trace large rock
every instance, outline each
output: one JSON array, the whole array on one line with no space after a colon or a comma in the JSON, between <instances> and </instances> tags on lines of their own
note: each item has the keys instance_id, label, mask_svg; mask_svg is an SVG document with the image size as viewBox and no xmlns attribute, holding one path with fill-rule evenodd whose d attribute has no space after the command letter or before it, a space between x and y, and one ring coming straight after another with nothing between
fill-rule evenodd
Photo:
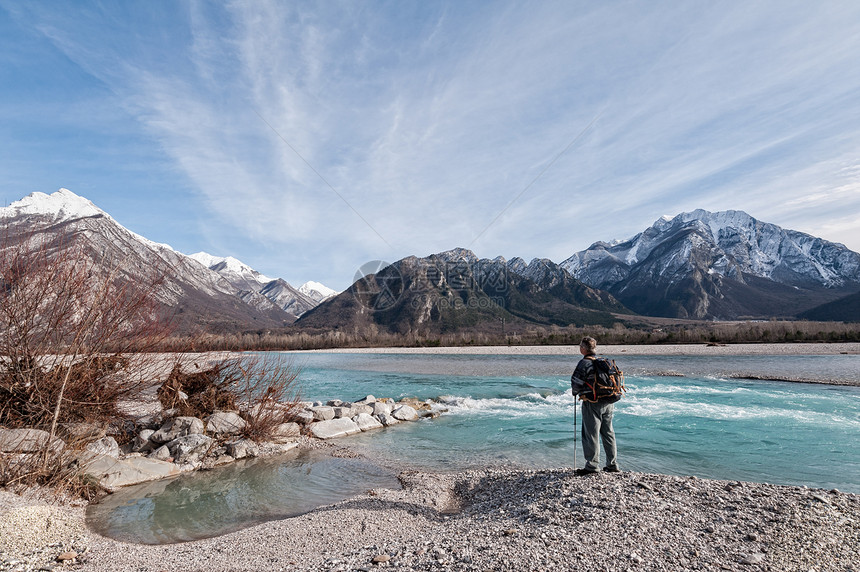
<instances>
[{"instance_id":1,"label":"large rock","mask_svg":"<svg viewBox=\"0 0 860 572\"><path fill-rule=\"evenodd\" d=\"M295 414L293 417L298 423L305 425L312 423L315 421L314 415L312 411L306 410Z\"/></svg>"},{"instance_id":2,"label":"large rock","mask_svg":"<svg viewBox=\"0 0 860 572\"><path fill-rule=\"evenodd\" d=\"M48 432L36 429L28 429L0 429L0 452L7 453L31 453L43 451L46 445L50 442L50 449L57 454L65 448L65 443L57 437L51 438Z\"/></svg>"},{"instance_id":3,"label":"large rock","mask_svg":"<svg viewBox=\"0 0 860 572\"><path fill-rule=\"evenodd\" d=\"M161 446L152 451L148 456L148 458L161 461L168 462L172 462L173 458L167 445L161 445Z\"/></svg>"},{"instance_id":4,"label":"large rock","mask_svg":"<svg viewBox=\"0 0 860 572\"><path fill-rule=\"evenodd\" d=\"M360 413L351 419L354 421L361 431L365 431L382 428L383 424L378 419L367 413Z\"/></svg>"},{"instance_id":5,"label":"large rock","mask_svg":"<svg viewBox=\"0 0 860 572\"><path fill-rule=\"evenodd\" d=\"M313 436L322 439L328 439L356 434L362 431L355 422L347 418L338 418L314 423L310 425L310 430Z\"/></svg>"},{"instance_id":6,"label":"large rock","mask_svg":"<svg viewBox=\"0 0 860 572\"><path fill-rule=\"evenodd\" d=\"M120 449L118 444L113 437L108 436L89 443L85 447L87 451L112 457L117 458L120 456Z\"/></svg>"},{"instance_id":7,"label":"large rock","mask_svg":"<svg viewBox=\"0 0 860 572\"><path fill-rule=\"evenodd\" d=\"M199 462L208 452L214 441L212 438L201 434L191 434L185 436L179 437L171 441L166 445L174 459L174 462L180 464L193 464Z\"/></svg>"},{"instance_id":8,"label":"large rock","mask_svg":"<svg viewBox=\"0 0 860 572\"><path fill-rule=\"evenodd\" d=\"M240 459L250 457L257 457L259 453L257 445L252 441L248 439L241 439L241 440L229 443L226 444L226 453L235 459Z\"/></svg>"},{"instance_id":9,"label":"large rock","mask_svg":"<svg viewBox=\"0 0 860 572\"><path fill-rule=\"evenodd\" d=\"M80 442L87 442L103 438L106 434L105 428L100 426L86 423L65 423L60 425L60 432L67 442L71 443Z\"/></svg>"},{"instance_id":10,"label":"large rock","mask_svg":"<svg viewBox=\"0 0 860 572\"><path fill-rule=\"evenodd\" d=\"M154 430L150 429L144 429L139 432L135 438L132 450L135 452L142 452L151 449L152 445L150 438L155 432Z\"/></svg>"},{"instance_id":11,"label":"large rock","mask_svg":"<svg viewBox=\"0 0 860 572\"><path fill-rule=\"evenodd\" d=\"M372 409L371 414L376 415L385 414L390 415L394 408L393 404L385 402L377 401L372 404Z\"/></svg>"},{"instance_id":12,"label":"large rock","mask_svg":"<svg viewBox=\"0 0 860 572\"><path fill-rule=\"evenodd\" d=\"M288 422L286 423L282 423L278 425L273 429L270 437L273 443L284 443L293 441L300 436L300 427L298 423L292 422Z\"/></svg>"},{"instance_id":13,"label":"large rock","mask_svg":"<svg viewBox=\"0 0 860 572\"><path fill-rule=\"evenodd\" d=\"M93 479L106 489L112 491L118 488L131 485L178 475L181 471L175 464L142 457L132 457L124 460L120 460L108 456L91 453L85 453L80 460L82 473Z\"/></svg>"},{"instance_id":14,"label":"large rock","mask_svg":"<svg viewBox=\"0 0 860 572\"><path fill-rule=\"evenodd\" d=\"M334 408L330 406L319 406L317 407L313 407L309 410L313 413L314 420L319 421L325 421L334 419L335 415Z\"/></svg>"},{"instance_id":15,"label":"large rock","mask_svg":"<svg viewBox=\"0 0 860 572\"><path fill-rule=\"evenodd\" d=\"M394 425L400 422L398 419L394 418L391 414L387 413L381 413L374 416L380 421L383 426L389 426Z\"/></svg>"},{"instance_id":16,"label":"large rock","mask_svg":"<svg viewBox=\"0 0 860 572\"><path fill-rule=\"evenodd\" d=\"M372 395L367 395L367 396L361 399L355 401L356 404L371 405L377 401L375 397Z\"/></svg>"},{"instance_id":17,"label":"large rock","mask_svg":"<svg viewBox=\"0 0 860 572\"><path fill-rule=\"evenodd\" d=\"M157 444L167 443L179 437L195 434L204 434L204 426L203 421L195 417L176 417L165 422L160 429L150 436L150 440Z\"/></svg>"},{"instance_id":18,"label":"large rock","mask_svg":"<svg viewBox=\"0 0 860 572\"><path fill-rule=\"evenodd\" d=\"M247 425L246 421L235 412L229 412L217 411L209 416L206 422L206 428L207 432L215 434L239 434Z\"/></svg>"},{"instance_id":19,"label":"large rock","mask_svg":"<svg viewBox=\"0 0 860 572\"><path fill-rule=\"evenodd\" d=\"M393 410L391 414L394 418L403 421L416 421L419 417L417 411L412 407L408 405L400 405Z\"/></svg>"}]
</instances>

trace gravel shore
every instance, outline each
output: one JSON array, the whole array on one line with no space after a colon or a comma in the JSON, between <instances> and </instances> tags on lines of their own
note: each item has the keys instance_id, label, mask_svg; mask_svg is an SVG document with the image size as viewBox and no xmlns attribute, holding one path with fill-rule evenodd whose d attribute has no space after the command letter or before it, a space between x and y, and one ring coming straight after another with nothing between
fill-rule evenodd
<instances>
[{"instance_id":1,"label":"gravel shore","mask_svg":"<svg viewBox=\"0 0 860 572\"><path fill-rule=\"evenodd\" d=\"M348 571L390 568L403 570L522 571L547 570L705 570L860 571L860 495L798 487L634 473L577 476L570 470L517 471L484 470L445 474L402 472L402 490L376 489L361 496L293 518L267 523L219 537L180 544L153 546L126 544L90 533L88 538L80 539L76 528L65 546L55 545L54 551L72 549L80 554L69 564L80 571L243 570ZM42 562L36 555L16 555L18 563L1 566L3 570L38 570ZM65 518L80 518L80 512L72 510ZM0 495L0 521L9 517L4 514Z\"/></svg>"}]
</instances>

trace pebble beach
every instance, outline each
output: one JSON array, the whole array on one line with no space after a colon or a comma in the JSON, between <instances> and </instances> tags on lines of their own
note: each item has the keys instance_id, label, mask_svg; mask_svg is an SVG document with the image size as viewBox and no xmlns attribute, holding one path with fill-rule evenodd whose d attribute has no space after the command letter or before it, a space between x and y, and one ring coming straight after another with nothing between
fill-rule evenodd
<instances>
[{"instance_id":1,"label":"pebble beach","mask_svg":"<svg viewBox=\"0 0 860 572\"><path fill-rule=\"evenodd\" d=\"M86 530L82 504L47 502L39 490L22 496L0 490L0 571L68 569L93 571L254 570L339 571L396 569L403 570L737 570L860 571L860 496L833 490L631 472L577 476L569 469L528 471L493 468L450 473L401 471L401 489L378 489L297 517L267 522L219 537L184 543L152 546L118 542ZM752 344L743 346L603 346L601 350L615 354L651 351L708 352L816 355L860 353L860 344ZM504 348L421 348L423 352L570 352L570 347ZM351 456L348 439L318 445L336 455ZM361 351L416 351L411 349Z\"/></svg>"}]
</instances>

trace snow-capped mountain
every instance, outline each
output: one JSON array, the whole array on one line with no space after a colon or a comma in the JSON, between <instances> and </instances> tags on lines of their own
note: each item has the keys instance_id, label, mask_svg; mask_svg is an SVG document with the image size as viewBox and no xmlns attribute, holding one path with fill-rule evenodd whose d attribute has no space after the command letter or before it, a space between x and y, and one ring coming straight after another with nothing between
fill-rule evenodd
<instances>
[{"instance_id":1,"label":"snow-capped mountain","mask_svg":"<svg viewBox=\"0 0 860 572\"><path fill-rule=\"evenodd\" d=\"M50 194L37 192L0 209L0 223L9 235L24 234L42 236L49 240L61 239L68 244L82 244L90 257L101 267L115 266L127 280L138 280L152 273L163 275L164 280L155 296L159 302L175 311L182 322L179 326L185 330L203 327L210 331L228 330L251 327L280 327L293 322L297 316L285 311L258 292L243 291L224 277L193 258L178 252L169 246L151 241L125 228L90 201L66 189Z\"/></svg>"},{"instance_id":2,"label":"snow-capped mountain","mask_svg":"<svg viewBox=\"0 0 860 572\"><path fill-rule=\"evenodd\" d=\"M319 304L337 295L338 292L318 282L313 281L309 281L299 286L298 291L310 298Z\"/></svg>"},{"instance_id":3,"label":"snow-capped mountain","mask_svg":"<svg viewBox=\"0 0 860 572\"><path fill-rule=\"evenodd\" d=\"M232 257L217 257L204 252L199 252L189 256L212 270L217 272L239 290L239 296L250 303L256 296L261 295L279 308L297 317L303 314L320 303L317 299L295 288L283 279L272 279L262 274L240 261ZM326 290L331 290L320 284L314 283Z\"/></svg>"},{"instance_id":4,"label":"snow-capped mountain","mask_svg":"<svg viewBox=\"0 0 860 572\"><path fill-rule=\"evenodd\" d=\"M734 210L712 213L701 209L671 217L663 216L643 232L627 240L610 243L599 242L565 260L561 266L586 284L609 291L630 308L643 314L681 317L730 319L742 316L791 316L810 308L860 289L860 255L839 244L757 220L746 213Z\"/></svg>"}]
</instances>

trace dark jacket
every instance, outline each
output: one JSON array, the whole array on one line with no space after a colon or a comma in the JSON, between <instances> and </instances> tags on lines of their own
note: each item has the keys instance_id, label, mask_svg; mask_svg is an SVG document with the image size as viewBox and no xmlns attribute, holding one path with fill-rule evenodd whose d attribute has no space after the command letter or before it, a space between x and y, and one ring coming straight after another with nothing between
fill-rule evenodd
<instances>
[{"instance_id":1,"label":"dark jacket","mask_svg":"<svg viewBox=\"0 0 860 572\"><path fill-rule=\"evenodd\" d=\"M571 377L571 383L572 391L574 396L578 395L587 389L585 384L585 380L590 380L594 377L593 368L593 360L583 357L578 363Z\"/></svg>"}]
</instances>

